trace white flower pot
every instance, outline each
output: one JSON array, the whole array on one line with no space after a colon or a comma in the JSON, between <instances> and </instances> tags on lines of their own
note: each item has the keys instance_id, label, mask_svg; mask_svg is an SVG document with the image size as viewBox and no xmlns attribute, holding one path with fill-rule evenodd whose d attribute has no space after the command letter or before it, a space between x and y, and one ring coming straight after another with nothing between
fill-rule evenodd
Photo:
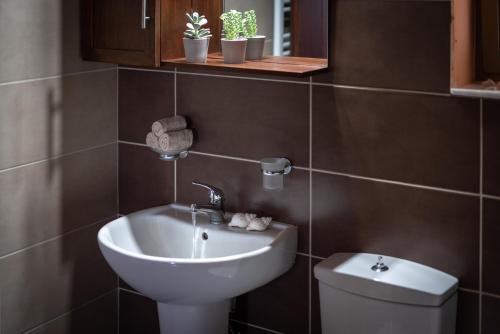
<instances>
[{"instance_id":1,"label":"white flower pot","mask_svg":"<svg viewBox=\"0 0 500 334\"><path fill-rule=\"evenodd\" d=\"M243 38L235 40L228 40L224 38L221 41L222 51L224 58L224 62L230 64L237 64L245 62L245 58L247 43L247 39Z\"/></svg>"},{"instance_id":2,"label":"white flower pot","mask_svg":"<svg viewBox=\"0 0 500 334\"><path fill-rule=\"evenodd\" d=\"M246 52L246 60L259 60L263 58L264 47L265 47L266 36L261 35L257 35L259 36L249 37L248 40Z\"/></svg>"},{"instance_id":3,"label":"white flower pot","mask_svg":"<svg viewBox=\"0 0 500 334\"><path fill-rule=\"evenodd\" d=\"M210 38L195 39L183 38L183 42L185 51L186 62L191 63L206 63Z\"/></svg>"}]
</instances>

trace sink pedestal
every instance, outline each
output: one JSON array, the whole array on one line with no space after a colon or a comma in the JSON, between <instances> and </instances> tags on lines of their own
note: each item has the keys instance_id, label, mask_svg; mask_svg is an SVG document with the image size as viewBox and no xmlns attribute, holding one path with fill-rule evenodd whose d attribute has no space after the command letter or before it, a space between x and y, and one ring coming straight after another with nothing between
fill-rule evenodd
<instances>
[{"instance_id":1,"label":"sink pedestal","mask_svg":"<svg viewBox=\"0 0 500 334\"><path fill-rule=\"evenodd\" d=\"M180 305L161 303L157 302L161 333L164 334L219 334L228 332L228 325L230 306L230 300L225 300L220 302L200 305Z\"/></svg>"}]
</instances>

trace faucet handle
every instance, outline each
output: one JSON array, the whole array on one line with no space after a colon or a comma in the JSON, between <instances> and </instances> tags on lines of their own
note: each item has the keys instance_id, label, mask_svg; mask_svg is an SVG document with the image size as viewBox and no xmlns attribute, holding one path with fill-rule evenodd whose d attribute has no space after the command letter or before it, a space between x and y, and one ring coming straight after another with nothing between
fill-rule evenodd
<instances>
[{"instance_id":1,"label":"faucet handle","mask_svg":"<svg viewBox=\"0 0 500 334\"><path fill-rule=\"evenodd\" d=\"M222 204L224 198L224 194L222 190L218 188L208 184L201 182L196 181L192 181L192 184L198 186L206 188L209 192L210 202L210 204L219 206L221 208Z\"/></svg>"}]
</instances>

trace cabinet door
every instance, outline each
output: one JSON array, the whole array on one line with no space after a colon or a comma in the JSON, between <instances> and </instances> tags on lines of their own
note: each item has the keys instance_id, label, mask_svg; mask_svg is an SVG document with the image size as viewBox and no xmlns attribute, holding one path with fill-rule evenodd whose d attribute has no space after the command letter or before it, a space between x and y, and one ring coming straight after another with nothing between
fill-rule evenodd
<instances>
[{"instance_id":1,"label":"cabinet door","mask_svg":"<svg viewBox=\"0 0 500 334\"><path fill-rule=\"evenodd\" d=\"M82 51L84 59L98 61L108 62L126 65L147 66L159 66L160 60L160 37L159 0L83 0L83 12Z\"/></svg>"},{"instance_id":2,"label":"cabinet door","mask_svg":"<svg viewBox=\"0 0 500 334\"><path fill-rule=\"evenodd\" d=\"M210 47L209 52L220 52L220 33L221 27L219 18L222 12L222 0L162 0L161 5L161 60L166 60L184 57L183 40L183 33L186 28L187 19L185 14L194 11L206 16L209 22L207 26L211 29L213 36L210 41Z\"/></svg>"}]
</instances>

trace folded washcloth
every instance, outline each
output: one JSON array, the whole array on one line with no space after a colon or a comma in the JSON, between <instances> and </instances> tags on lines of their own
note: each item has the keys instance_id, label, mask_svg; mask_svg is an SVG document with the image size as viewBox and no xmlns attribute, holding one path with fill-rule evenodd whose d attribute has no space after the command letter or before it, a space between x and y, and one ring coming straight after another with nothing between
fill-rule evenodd
<instances>
[{"instance_id":1,"label":"folded washcloth","mask_svg":"<svg viewBox=\"0 0 500 334\"><path fill-rule=\"evenodd\" d=\"M159 138L159 150L163 152L178 152L189 149L193 143L193 132L189 129L178 131L174 131L162 134Z\"/></svg>"},{"instance_id":2,"label":"folded washcloth","mask_svg":"<svg viewBox=\"0 0 500 334\"><path fill-rule=\"evenodd\" d=\"M162 119L157 121L152 124L152 131L155 135L159 137L165 133L171 131L176 131L185 129L187 126L187 122L184 116L177 115L172 117Z\"/></svg>"},{"instance_id":3,"label":"folded washcloth","mask_svg":"<svg viewBox=\"0 0 500 334\"><path fill-rule=\"evenodd\" d=\"M159 150L160 149L159 145L159 141L158 137L151 132L150 131L147 135L146 140L146 144L151 148L155 150Z\"/></svg>"},{"instance_id":4,"label":"folded washcloth","mask_svg":"<svg viewBox=\"0 0 500 334\"><path fill-rule=\"evenodd\" d=\"M250 220L250 222L246 228L249 231L263 231L267 229L272 219L271 217L263 217L259 218L254 218Z\"/></svg>"},{"instance_id":5,"label":"folded washcloth","mask_svg":"<svg viewBox=\"0 0 500 334\"><path fill-rule=\"evenodd\" d=\"M237 213L235 214L234 214L229 224L230 227L236 227L245 228L249 225L250 221L256 217L256 214L244 213Z\"/></svg>"}]
</instances>

